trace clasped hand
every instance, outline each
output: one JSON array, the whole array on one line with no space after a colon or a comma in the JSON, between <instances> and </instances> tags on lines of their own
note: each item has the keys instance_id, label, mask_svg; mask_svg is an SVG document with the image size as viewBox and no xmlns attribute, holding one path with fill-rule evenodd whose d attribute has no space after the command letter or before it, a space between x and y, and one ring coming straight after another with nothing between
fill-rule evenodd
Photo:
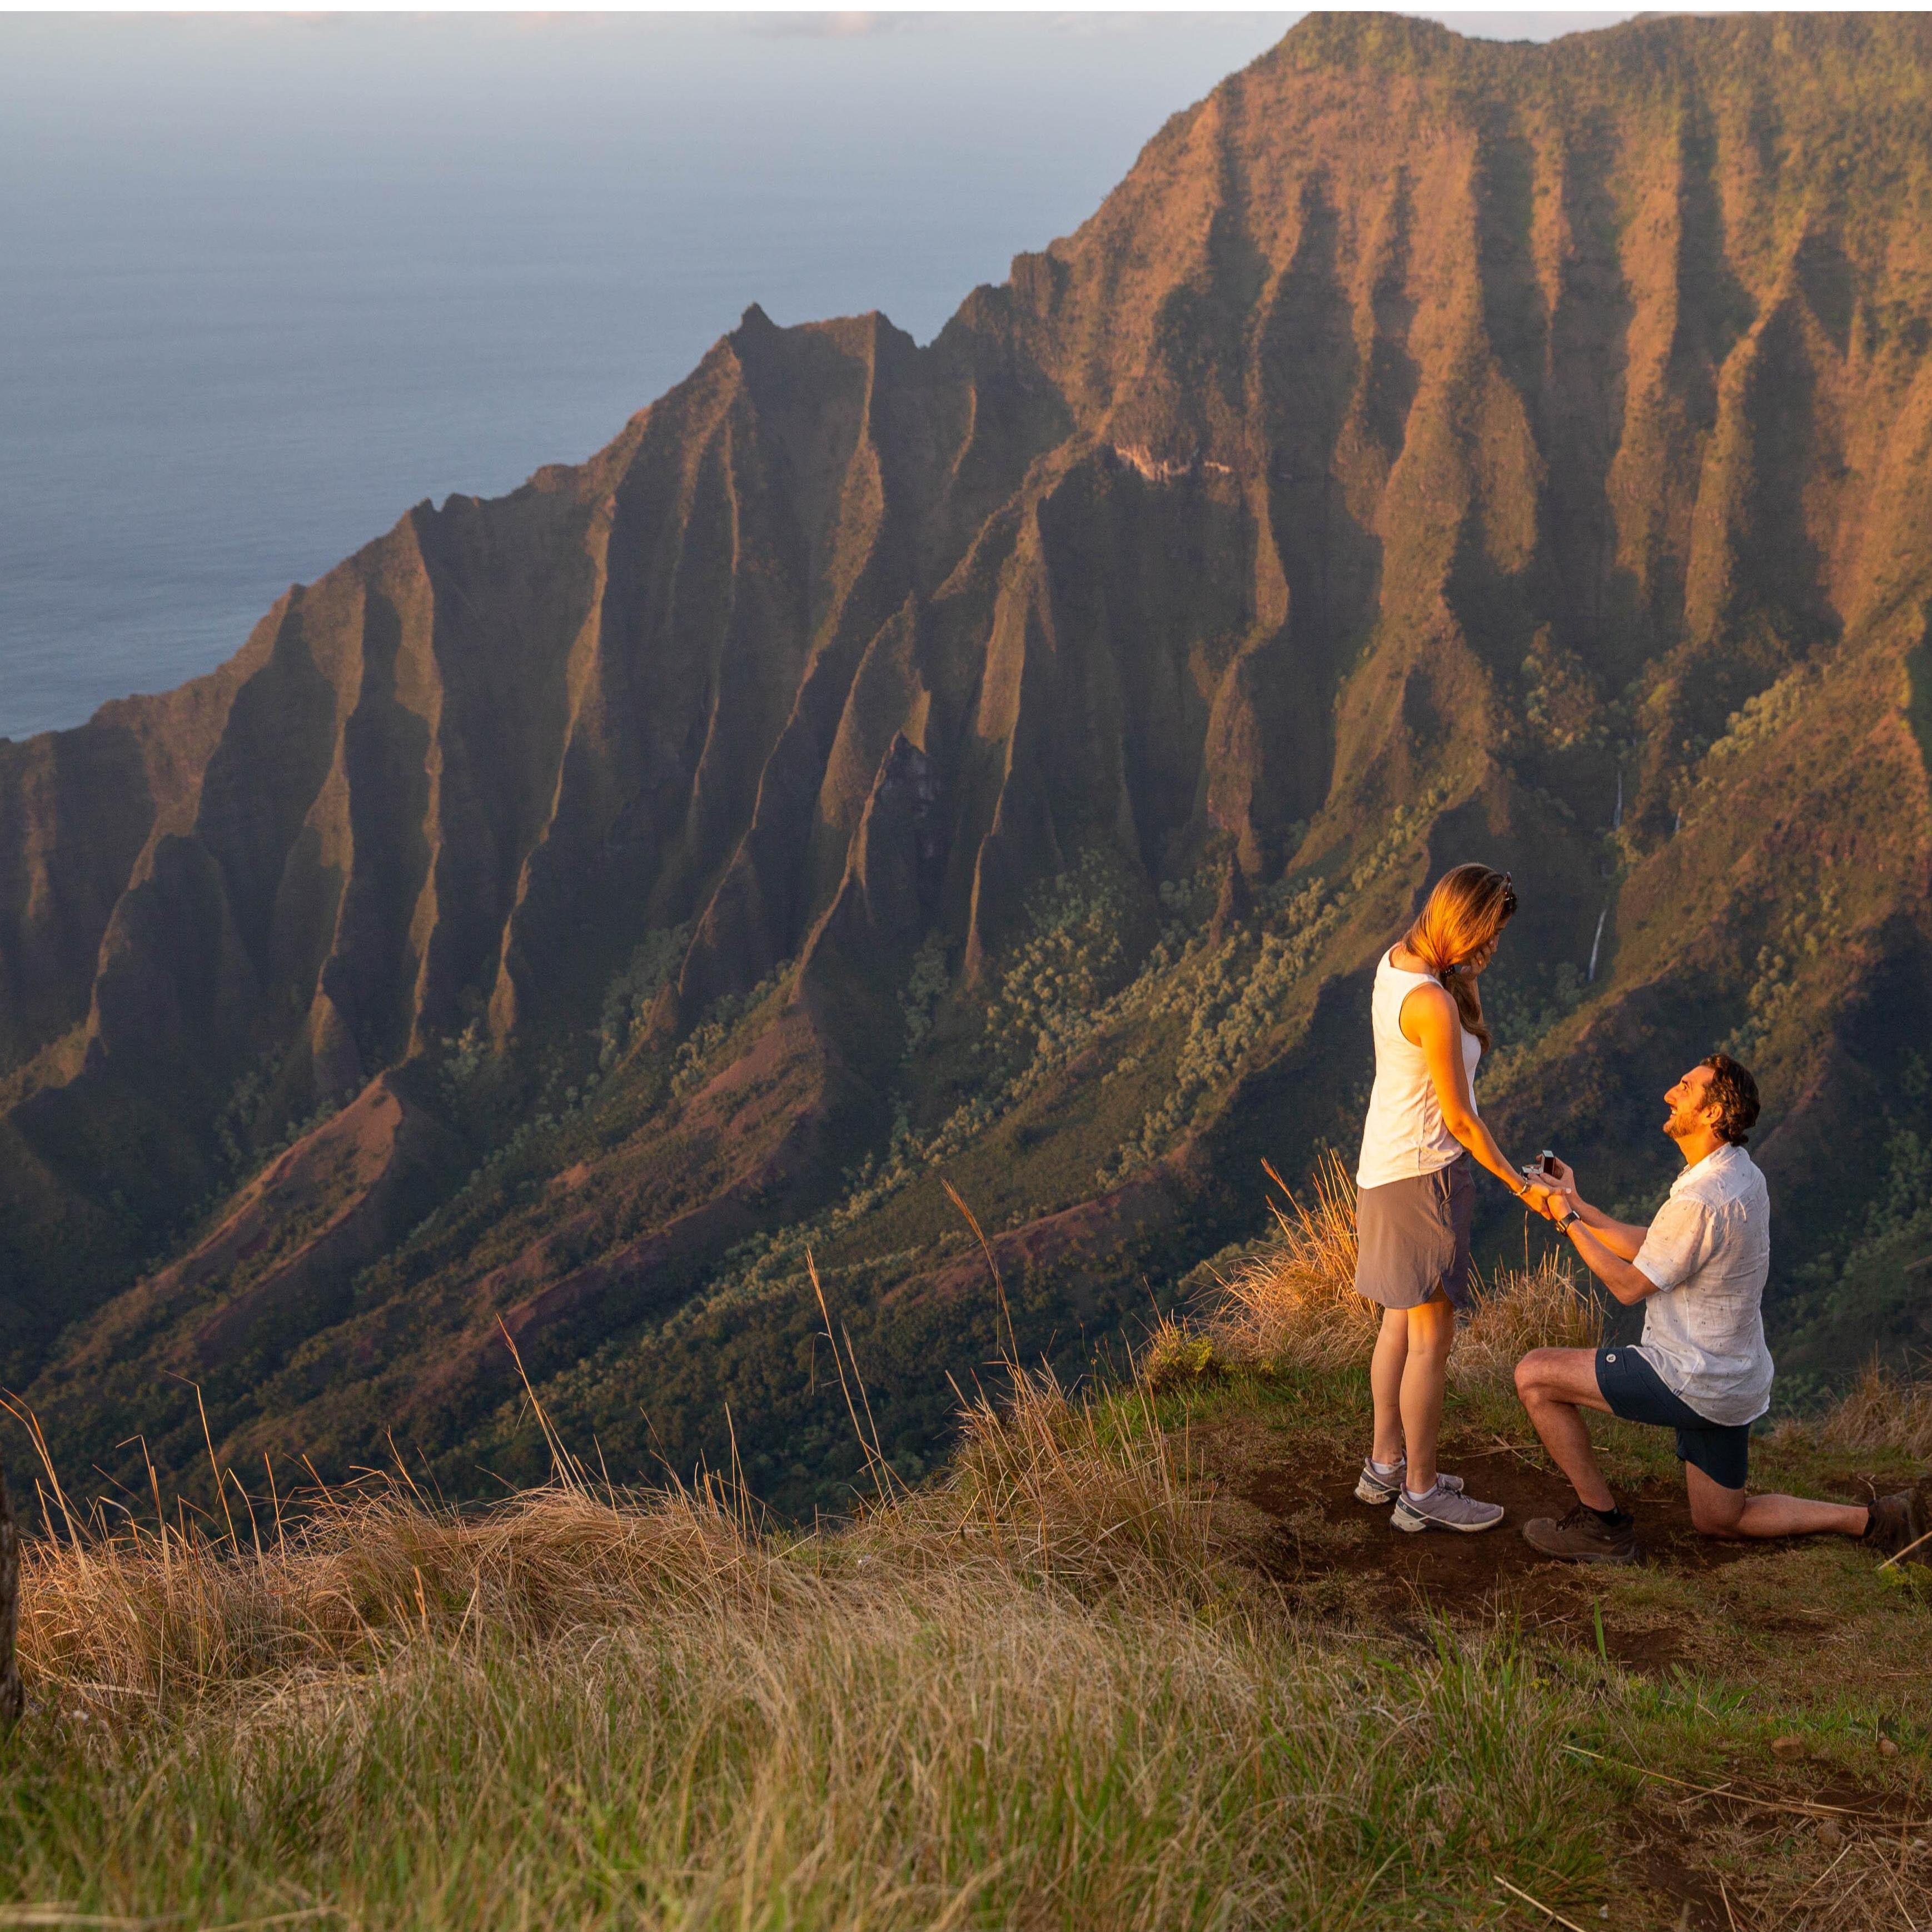
<instances>
[{"instance_id":1,"label":"clasped hand","mask_svg":"<svg viewBox=\"0 0 1932 1932\"><path fill-rule=\"evenodd\" d=\"M1557 1160L1547 1181L1529 1180L1522 1196L1525 1205L1553 1223L1576 1208L1574 1173L1567 1164Z\"/></svg>"}]
</instances>

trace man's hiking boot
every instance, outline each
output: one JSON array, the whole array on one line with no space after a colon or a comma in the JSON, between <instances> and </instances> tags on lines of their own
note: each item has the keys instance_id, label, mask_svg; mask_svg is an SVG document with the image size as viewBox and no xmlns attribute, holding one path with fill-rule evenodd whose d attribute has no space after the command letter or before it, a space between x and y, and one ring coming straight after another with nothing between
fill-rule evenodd
<instances>
[{"instance_id":1,"label":"man's hiking boot","mask_svg":"<svg viewBox=\"0 0 1932 1932\"><path fill-rule=\"evenodd\" d=\"M1372 1505L1391 1504L1400 1493L1406 1474L1406 1458L1397 1461L1387 1476L1383 1475L1369 1459L1366 1459L1354 1493L1359 1502ZM1443 1486L1460 1492L1464 1487L1461 1477L1438 1474L1438 1480Z\"/></svg>"},{"instance_id":2,"label":"man's hiking boot","mask_svg":"<svg viewBox=\"0 0 1932 1932\"><path fill-rule=\"evenodd\" d=\"M1504 1519L1503 1506L1478 1501L1465 1494L1459 1481L1439 1476L1434 1486L1422 1496L1412 1496L1404 1486L1398 1495L1390 1520L1393 1528L1413 1534L1431 1528L1472 1533L1492 1528Z\"/></svg>"},{"instance_id":3,"label":"man's hiking boot","mask_svg":"<svg viewBox=\"0 0 1932 1932\"><path fill-rule=\"evenodd\" d=\"M1532 1547L1544 1556L1577 1562L1628 1564L1638 1560L1639 1550L1634 1518L1626 1516L1620 1525L1606 1522L1598 1513L1580 1502L1559 1521L1546 1518L1532 1519L1523 1526L1522 1534Z\"/></svg>"},{"instance_id":4,"label":"man's hiking boot","mask_svg":"<svg viewBox=\"0 0 1932 1932\"><path fill-rule=\"evenodd\" d=\"M1932 1564L1932 1477L1922 1478L1912 1490L1875 1498L1869 1507L1869 1520L1862 1540L1880 1555L1906 1563Z\"/></svg>"}]
</instances>

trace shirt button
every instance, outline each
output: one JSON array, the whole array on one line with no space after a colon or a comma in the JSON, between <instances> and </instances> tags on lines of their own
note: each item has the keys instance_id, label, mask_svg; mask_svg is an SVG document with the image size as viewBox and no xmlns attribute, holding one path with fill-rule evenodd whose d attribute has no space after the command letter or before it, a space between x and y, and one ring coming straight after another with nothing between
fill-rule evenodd
<instances>
[{"instance_id":1,"label":"shirt button","mask_svg":"<svg viewBox=\"0 0 1932 1932\"><path fill-rule=\"evenodd\" d=\"M1614 1364L1616 1360L1616 1356L1614 1352L1606 1352L1605 1359L1607 1364Z\"/></svg>"}]
</instances>

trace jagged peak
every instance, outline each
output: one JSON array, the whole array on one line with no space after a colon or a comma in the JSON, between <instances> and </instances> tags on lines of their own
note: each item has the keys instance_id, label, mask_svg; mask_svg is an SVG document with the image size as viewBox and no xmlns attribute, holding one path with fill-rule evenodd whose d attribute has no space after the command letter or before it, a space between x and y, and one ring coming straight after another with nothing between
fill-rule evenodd
<instances>
[{"instance_id":1,"label":"jagged peak","mask_svg":"<svg viewBox=\"0 0 1932 1932\"><path fill-rule=\"evenodd\" d=\"M1441 58L1472 41L1439 22L1412 15L1382 11L1318 11L1308 14L1288 28L1281 40L1250 65L1249 72L1284 55L1298 61L1318 61L1338 64L1394 67Z\"/></svg>"}]
</instances>

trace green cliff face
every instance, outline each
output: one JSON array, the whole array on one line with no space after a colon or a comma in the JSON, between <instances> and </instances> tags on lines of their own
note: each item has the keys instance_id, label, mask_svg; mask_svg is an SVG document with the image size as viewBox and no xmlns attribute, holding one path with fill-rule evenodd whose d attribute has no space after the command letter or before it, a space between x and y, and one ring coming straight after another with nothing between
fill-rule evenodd
<instances>
[{"instance_id":1,"label":"green cliff face","mask_svg":"<svg viewBox=\"0 0 1932 1932\"><path fill-rule=\"evenodd\" d=\"M1818 1373L1932 1333L1918 1274L1932 1096L1924 1054L1932 689L1932 27L1913 16L1656 20L1540 46L1472 43L1414 20L1318 16L1162 130L1088 224L968 301L925 349L876 316L780 331L758 310L586 465L544 470L506 500L431 506L274 610L220 673L0 752L0 1364L68 1446L110 1466L135 1430L178 1466L200 1448L188 1375L230 1450L369 1460L392 1431L460 1488L516 1463L508 1332L548 1406L630 1466L732 1453L786 1506L834 1500L844 1468L803 1252L813 1248L895 1452L916 1465L994 1339L983 1264L942 1192L953 1182L994 1239L1022 1347L1073 1360L1258 1218L1262 1157L1293 1179L1325 1142L1352 1148L1366 1088L1366 975L1434 871L1466 856L1510 866L1523 904L1487 989L1503 1046L1479 1091L1509 1144L1562 1147L1602 1198L1644 1204L1671 1172L1657 1096L1683 1065L1724 1042L1760 1073L1788 1363Z\"/></svg>"}]
</instances>

